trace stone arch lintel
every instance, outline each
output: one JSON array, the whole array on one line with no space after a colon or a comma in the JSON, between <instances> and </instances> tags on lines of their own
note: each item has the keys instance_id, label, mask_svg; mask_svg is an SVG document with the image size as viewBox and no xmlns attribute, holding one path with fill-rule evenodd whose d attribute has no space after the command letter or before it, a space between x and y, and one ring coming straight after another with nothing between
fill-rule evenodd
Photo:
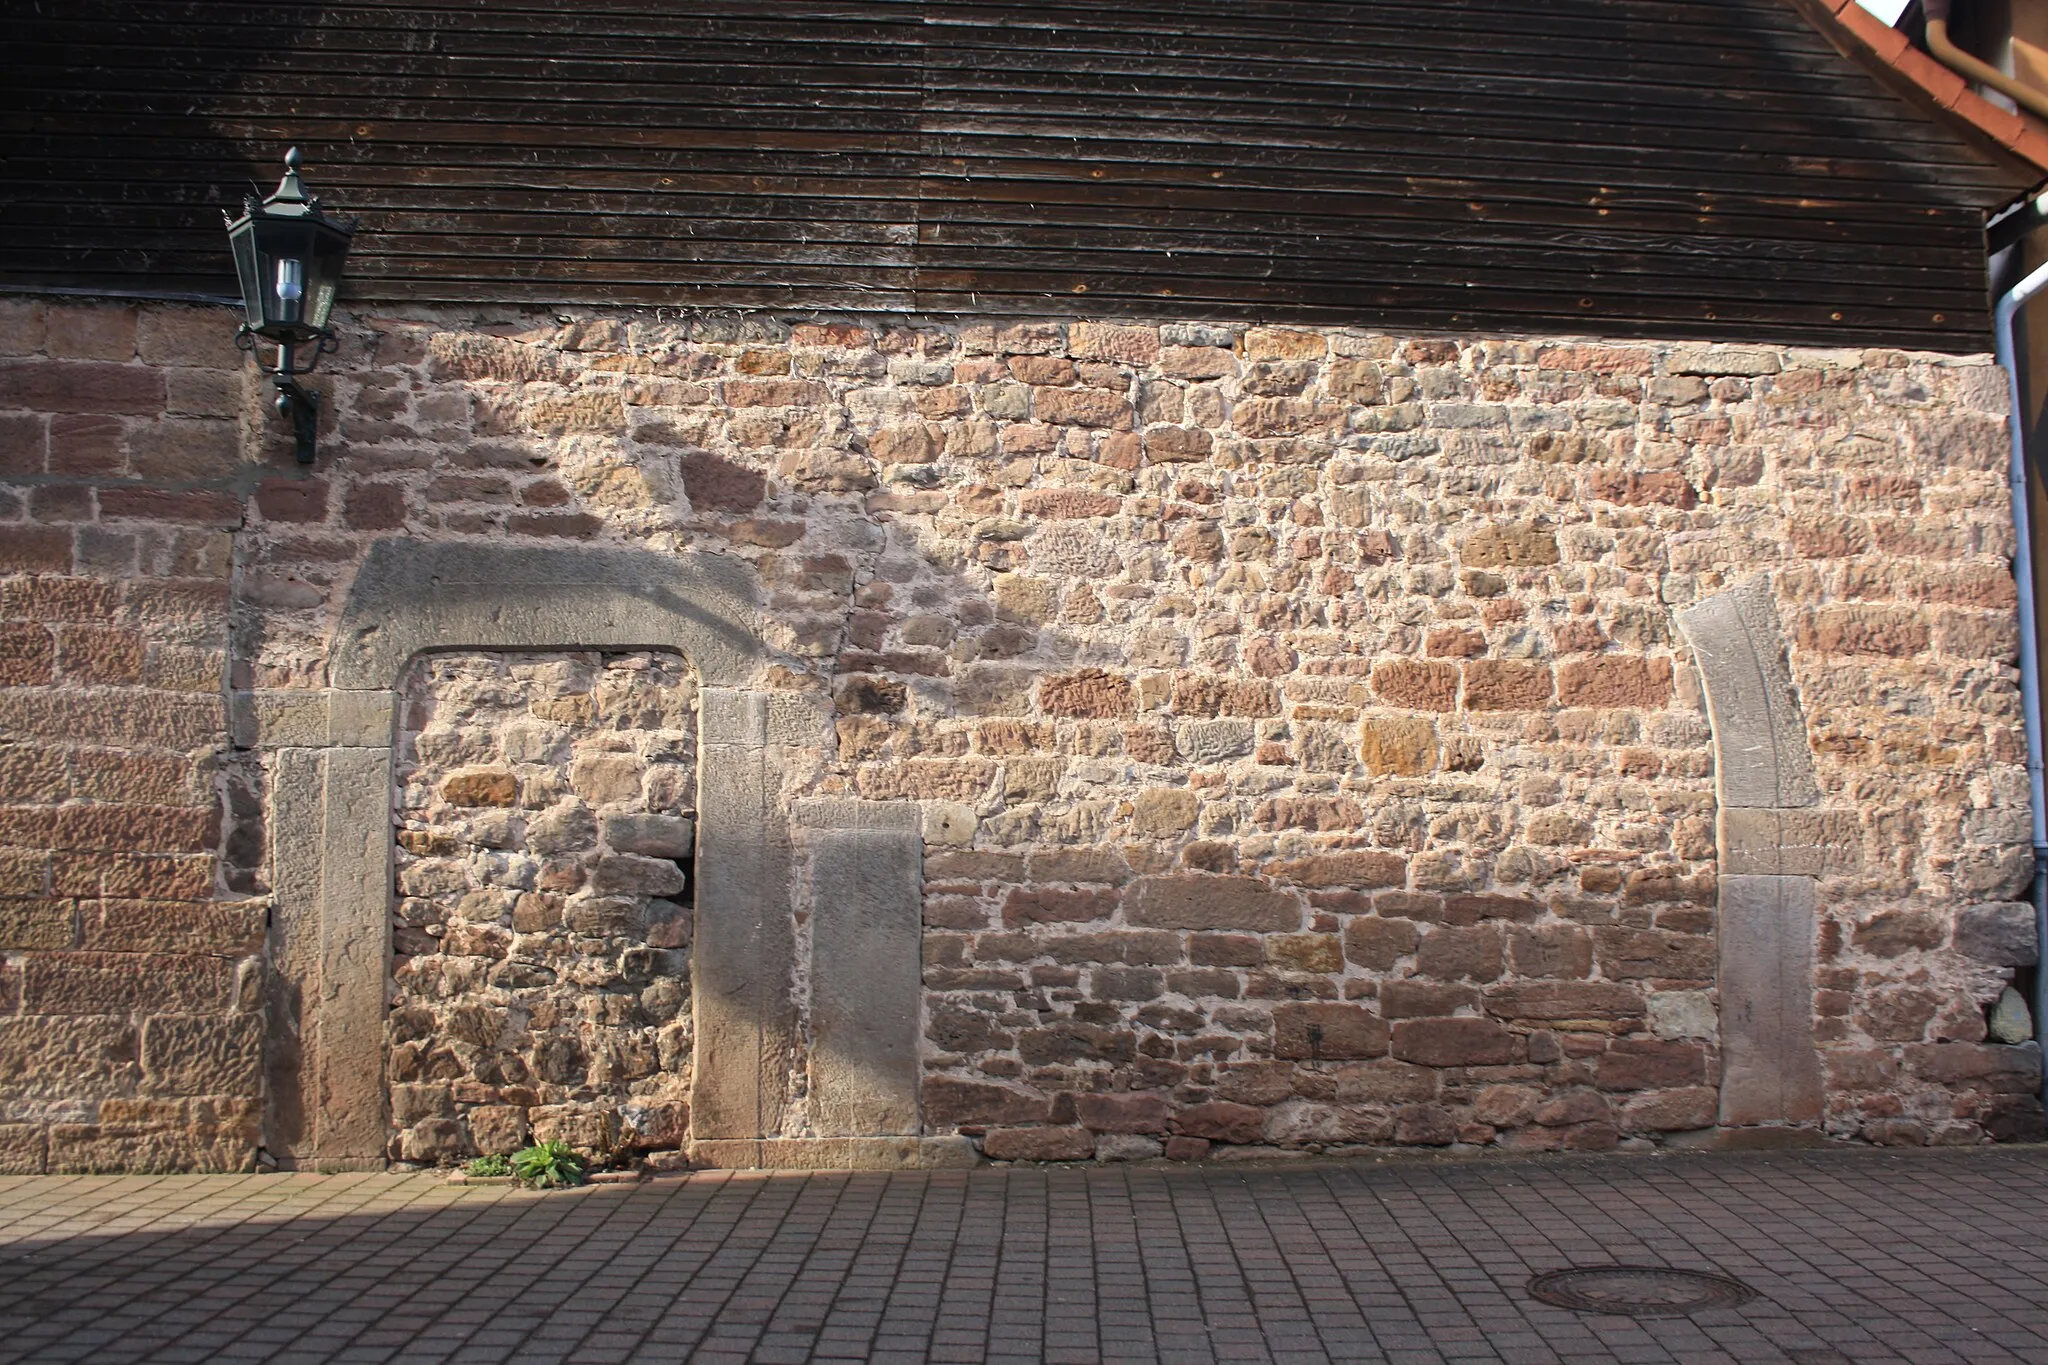
<instances>
[{"instance_id":1,"label":"stone arch lintel","mask_svg":"<svg viewBox=\"0 0 2048 1365\"><path fill-rule=\"evenodd\" d=\"M734 557L706 554L669 555L619 548L523 547L470 543L435 543L394 537L374 543L344 605L329 660L330 684L340 690L389 690L416 655L441 648L667 648L683 653L706 686L744 687L754 681L766 656L759 632L760 591L752 567Z\"/></svg>"}]
</instances>

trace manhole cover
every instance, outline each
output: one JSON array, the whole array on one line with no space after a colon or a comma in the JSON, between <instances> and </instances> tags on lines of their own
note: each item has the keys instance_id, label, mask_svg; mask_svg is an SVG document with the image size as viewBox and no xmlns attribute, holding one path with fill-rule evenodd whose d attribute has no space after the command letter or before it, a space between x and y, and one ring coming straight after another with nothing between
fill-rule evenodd
<instances>
[{"instance_id":1,"label":"manhole cover","mask_svg":"<svg viewBox=\"0 0 2048 1365\"><path fill-rule=\"evenodd\" d=\"M1529 1281L1529 1293L1543 1302L1580 1311L1641 1317L1685 1315L1706 1309L1737 1306L1755 1297L1754 1291L1732 1278L1701 1272L1659 1267L1608 1266L1573 1268L1539 1274Z\"/></svg>"}]
</instances>

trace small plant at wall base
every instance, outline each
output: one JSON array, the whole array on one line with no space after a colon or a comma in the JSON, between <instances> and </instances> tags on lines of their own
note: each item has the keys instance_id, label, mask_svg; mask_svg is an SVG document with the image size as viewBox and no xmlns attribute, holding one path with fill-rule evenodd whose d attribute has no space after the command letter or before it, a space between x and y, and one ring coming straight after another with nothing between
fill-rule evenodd
<instances>
[{"instance_id":1,"label":"small plant at wall base","mask_svg":"<svg viewBox=\"0 0 2048 1365\"><path fill-rule=\"evenodd\" d=\"M513 1174L512 1164L509 1158L501 1154L492 1154L476 1158L468 1162L463 1169L466 1175L477 1178L493 1178L508 1177Z\"/></svg>"},{"instance_id":2,"label":"small plant at wall base","mask_svg":"<svg viewBox=\"0 0 2048 1365\"><path fill-rule=\"evenodd\" d=\"M566 1187L583 1184L586 1177L586 1163L583 1157L564 1141L552 1140L539 1143L514 1153L510 1159L511 1171L522 1183L534 1188Z\"/></svg>"}]
</instances>

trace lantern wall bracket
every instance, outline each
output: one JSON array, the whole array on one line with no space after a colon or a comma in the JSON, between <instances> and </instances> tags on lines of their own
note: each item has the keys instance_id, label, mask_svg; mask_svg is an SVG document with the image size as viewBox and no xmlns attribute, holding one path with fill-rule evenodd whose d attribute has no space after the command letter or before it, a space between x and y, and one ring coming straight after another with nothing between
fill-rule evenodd
<instances>
[{"instance_id":1,"label":"lantern wall bracket","mask_svg":"<svg viewBox=\"0 0 2048 1365\"><path fill-rule=\"evenodd\" d=\"M315 463L319 397L298 382L298 377L311 373L316 367L320 356L338 350L338 339L331 330L319 333L311 345L280 344L277 348L277 360L274 366L264 365L259 354L257 363L272 379L278 392L274 405L279 415L293 423L296 461L308 466ZM255 354L262 336L246 324L237 329L236 340L237 348Z\"/></svg>"}]
</instances>

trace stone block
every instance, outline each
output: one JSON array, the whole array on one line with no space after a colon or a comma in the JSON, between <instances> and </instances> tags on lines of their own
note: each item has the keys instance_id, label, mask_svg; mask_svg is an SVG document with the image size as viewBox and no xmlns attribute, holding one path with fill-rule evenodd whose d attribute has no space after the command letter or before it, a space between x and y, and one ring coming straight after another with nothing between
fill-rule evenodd
<instances>
[{"instance_id":1,"label":"stone block","mask_svg":"<svg viewBox=\"0 0 2048 1365\"><path fill-rule=\"evenodd\" d=\"M263 1022L258 1014L196 1016L153 1016L145 1021L141 1033L141 1059L145 1084L151 1093L169 1095L224 1095L253 1096L261 1093Z\"/></svg>"},{"instance_id":2,"label":"stone block","mask_svg":"<svg viewBox=\"0 0 2048 1365\"><path fill-rule=\"evenodd\" d=\"M1964 907L1956 916L1952 941L1956 951L1975 960L1998 966L2028 966L2040 960L2037 915L2034 906L2025 902L1990 902Z\"/></svg>"},{"instance_id":3,"label":"stone block","mask_svg":"<svg viewBox=\"0 0 2048 1365\"><path fill-rule=\"evenodd\" d=\"M1075 1113L1081 1126L1095 1133L1160 1134L1165 1132L1171 1115L1171 1107L1163 1096L1152 1092L1084 1094L1074 1096Z\"/></svg>"},{"instance_id":4,"label":"stone block","mask_svg":"<svg viewBox=\"0 0 2048 1365\"><path fill-rule=\"evenodd\" d=\"M1479 1018L1403 1019L1392 1026L1391 1051L1396 1059L1433 1067L1506 1065L1518 1059L1517 1037L1492 1020Z\"/></svg>"},{"instance_id":5,"label":"stone block","mask_svg":"<svg viewBox=\"0 0 2048 1365\"><path fill-rule=\"evenodd\" d=\"M1419 929L1411 920L1357 916L1345 926L1343 938L1345 956L1350 962L1374 972L1389 972L1401 958L1414 952L1419 940Z\"/></svg>"},{"instance_id":6,"label":"stone block","mask_svg":"<svg viewBox=\"0 0 2048 1365\"><path fill-rule=\"evenodd\" d=\"M1813 1027L1813 963L1815 924L1815 884L1810 878L1734 876L1721 881L1720 1028L1722 1064L1721 1122L1731 1125L1816 1122L1822 1114L1822 1088Z\"/></svg>"},{"instance_id":7,"label":"stone block","mask_svg":"<svg viewBox=\"0 0 2048 1365\"><path fill-rule=\"evenodd\" d=\"M1125 913L1128 923L1151 928L1209 930L1292 931L1301 928L1303 909L1299 899L1260 880L1248 877L1204 874L1183 874L1142 877L1131 884L1125 896Z\"/></svg>"},{"instance_id":8,"label":"stone block","mask_svg":"<svg viewBox=\"0 0 2048 1365\"><path fill-rule=\"evenodd\" d=\"M918 1038L922 881L921 812L915 807L860 807L851 827L811 833L812 951L811 969L813 1042L810 1056L812 1117L822 1132L833 1137L908 1134L918 1131Z\"/></svg>"},{"instance_id":9,"label":"stone block","mask_svg":"<svg viewBox=\"0 0 2048 1365\"><path fill-rule=\"evenodd\" d=\"M1051 1099L998 1083L973 1081L940 1075L926 1077L921 1084L921 1111L926 1128L936 1130L966 1126L1013 1125L1048 1122L1051 1114Z\"/></svg>"},{"instance_id":10,"label":"stone block","mask_svg":"<svg viewBox=\"0 0 2048 1365\"><path fill-rule=\"evenodd\" d=\"M991 1160L1056 1161L1084 1160L1094 1155L1095 1141L1092 1133L1082 1127L1042 1127L1038 1128L998 1128L989 1130L982 1139L982 1153Z\"/></svg>"},{"instance_id":11,"label":"stone block","mask_svg":"<svg viewBox=\"0 0 2048 1365\"><path fill-rule=\"evenodd\" d=\"M126 1018L83 1016L31 1016L0 1017L0 1102L12 1107L26 1101L75 1105L112 1095L132 1095L139 1077L136 1032Z\"/></svg>"},{"instance_id":12,"label":"stone block","mask_svg":"<svg viewBox=\"0 0 2048 1365\"><path fill-rule=\"evenodd\" d=\"M1191 1137L1213 1142L1240 1144L1257 1143L1263 1134L1264 1110L1250 1106L1226 1101L1212 1101L1183 1109L1172 1119L1172 1128L1177 1137ZM1193 1157L1173 1157L1173 1145L1170 1141L1168 1153L1170 1159L1198 1159L1207 1149Z\"/></svg>"},{"instance_id":13,"label":"stone block","mask_svg":"<svg viewBox=\"0 0 2048 1365\"><path fill-rule=\"evenodd\" d=\"M1862 866L1862 829L1857 811L1807 808L1767 809L1724 807L1719 811L1721 870L1726 875L1801 875L1818 877L1853 874Z\"/></svg>"},{"instance_id":14,"label":"stone block","mask_svg":"<svg viewBox=\"0 0 2048 1365\"><path fill-rule=\"evenodd\" d=\"M79 952L36 954L24 962L24 1009L35 1015L96 1015L125 1013L132 1010L199 1012L227 1011L235 1001L236 965L230 958L183 954Z\"/></svg>"},{"instance_id":15,"label":"stone block","mask_svg":"<svg viewBox=\"0 0 2048 1365\"><path fill-rule=\"evenodd\" d=\"M1599 1057L1596 1069L1596 1083L1602 1090L1625 1091L1703 1085L1707 1077L1705 1050L1696 1043L1656 1040L1618 1039Z\"/></svg>"},{"instance_id":16,"label":"stone block","mask_svg":"<svg viewBox=\"0 0 2048 1365\"><path fill-rule=\"evenodd\" d=\"M1274 1056L1287 1059L1350 1060L1378 1057L1387 1053L1389 1032L1386 1022L1362 1005L1302 1001L1274 1006Z\"/></svg>"}]
</instances>

